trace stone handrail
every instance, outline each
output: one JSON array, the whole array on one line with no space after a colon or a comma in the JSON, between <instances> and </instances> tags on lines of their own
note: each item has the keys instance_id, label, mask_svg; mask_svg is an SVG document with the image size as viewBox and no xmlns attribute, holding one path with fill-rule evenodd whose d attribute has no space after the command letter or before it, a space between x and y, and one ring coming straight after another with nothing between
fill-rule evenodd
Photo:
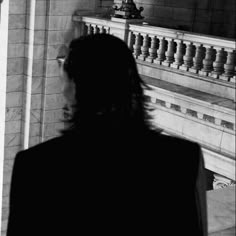
<instances>
[{"instance_id":1,"label":"stone handrail","mask_svg":"<svg viewBox=\"0 0 236 236\"><path fill-rule=\"evenodd\" d=\"M226 81L235 84L236 54L235 41L227 39L201 35L177 30L151 26L146 25L130 24L129 30L130 32L128 42L129 47L133 50L135 58L152 63L169 67L193 73L202 76L206 76Z\"/></svg>"}]
</instances>

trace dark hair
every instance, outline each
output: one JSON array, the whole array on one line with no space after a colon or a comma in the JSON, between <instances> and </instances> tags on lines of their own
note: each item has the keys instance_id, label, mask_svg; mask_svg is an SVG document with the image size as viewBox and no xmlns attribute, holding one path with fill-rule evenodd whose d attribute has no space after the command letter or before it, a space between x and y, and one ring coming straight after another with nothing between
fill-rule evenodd
<instances>
[{"instance_id":1,"label":"dark hair","mask_svg":"<svg viewBox=\"0 0 236 236\"><path fill-rule=\"evenodd\" d=\"M69 78L75 83L76 89L76 102L74 112L69 122L70 126L67 131L78 131L82 129L87 129L92 126L93 129L98 127L109 128L122 128L136 130L150 128L150 118L147 111L147 107L143 91L143 87L147 87L138 74L136 63L131 51L127 46L125 42L118 38L107 34L95 34L81 37L73 40L70 44L68 54L65 60L63 69L67 73Z\"/></svg>"}]
</instances>

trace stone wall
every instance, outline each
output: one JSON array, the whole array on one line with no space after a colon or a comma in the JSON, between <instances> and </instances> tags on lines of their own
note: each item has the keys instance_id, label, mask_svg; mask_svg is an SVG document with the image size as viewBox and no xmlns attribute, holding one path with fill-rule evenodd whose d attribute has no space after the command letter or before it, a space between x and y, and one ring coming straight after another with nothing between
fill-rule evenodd
<instances>
[{"instance_id":1,"label":"stone wall","mask_svg":"<svg viewBox=\"0 0 236 236\"><path fill-rule=\"evenodd\" d=\"M232 38L236 38L236 4L235 0L229 0L225 1L219 0L155 0L134 0L138 7L143 6L144 8L143 15L146 21L157 26L177 29L200 33L226 37ZM122 2L119 0L114 0L115 3L119 4Z\"/></svg>"},{"instance_id":2,"label":"stone wall","mask_svg":"<svg viewBox=\"0 0 236 236\"><path fill-rule=\"evenodd\" d=\"M108 1L104 1L99 5L98 1L92 0L69 0L65 1L59 0L9 0L9 24L8 29L9 37L8 42L6 107L5 138L4 170L3 181L2 216L2 236L6 234L7 223L9 211L9 195L11 176L15 156L18 151L59 135L59 131L64 128L62 108L64 104L64 100L61 91L59 77L59 70L56 58L59 50L63 45L67 45L73 37L73 29L72 16L75 10L84 9L94 11L96 7L104 8L108 7Z\"/></svg>"}]
</instances>

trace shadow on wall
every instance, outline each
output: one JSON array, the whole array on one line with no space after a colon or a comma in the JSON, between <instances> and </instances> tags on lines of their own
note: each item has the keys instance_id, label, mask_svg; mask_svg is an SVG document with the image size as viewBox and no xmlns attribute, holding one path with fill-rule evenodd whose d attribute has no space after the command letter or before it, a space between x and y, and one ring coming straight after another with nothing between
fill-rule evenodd
<instances>
[{"instance_id":1,"label":"shadow on wall","mask_svg":"<svg viewBox=\"0 0 236 236\"><path fill-rule=\"evenodd\" d=\"M144 8L143 16L144 16L146 21L153 25L162 27L171 28L193 32L225 37L230 38L236 38L236 1L234 0L185 0L135 0L137 7L143 6Z\"/></svg>"}]
</instances>

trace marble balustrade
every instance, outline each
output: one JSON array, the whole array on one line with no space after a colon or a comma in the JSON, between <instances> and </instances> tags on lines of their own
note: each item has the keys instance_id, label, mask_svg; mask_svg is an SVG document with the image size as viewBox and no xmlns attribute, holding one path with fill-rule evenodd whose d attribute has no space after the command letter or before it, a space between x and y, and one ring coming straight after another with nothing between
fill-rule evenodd
<instances>
[{"instance_id":1,"label":"marble balustrade","mask_svg":"<svg viewBox=\"0 0 236 236\"><path fill-rule=\"evenodd\" d=\"M151 26L138 21L133 21L118 19L107 19L97 15L91 15L86 12L78 12L73 17L73 21L75 25L75 32L74 37L91 34L102 33L112 34L124 40L132 51L137 63L140 74L146 82L153 89L150 91L145 91L151 106L155 106L154 113L154 123L171 135L178 135L202 144L206 168L215 173L213 185L214 189L230 185L235 183L235 90L236 68L236 57L235 42L229 39L203 35L177 30Z\"/></svg>"},{"instance_id":2,"label":"marble balustrade","mask_svg":"<svg viewBox=\"0 0 236 236\"><path fill-rule=\"evenodd\" d=\"M201 88L204 92L209 92L212 94L218 93L218 95L231 99L235 101L236 62L236 53L234 40L207 35L203 35L170 29L147 25L140 22L136 23L131 21L126 21L111 19L106 19L98 16L84 16L78 13L72 17L75 24L75 37L88 34L103 33L112 34L126 41L138 63L141 64L144 62L149 66L155 66L159 69L167 70L169 69L177 73L183 73L196 79L192 81L192 89L196 82ZM208 80L207 86L200 80ZM212 89L210 84L213 84ZM207 91L204 90L206 86Z\"/></svg>"}]
</instances>

